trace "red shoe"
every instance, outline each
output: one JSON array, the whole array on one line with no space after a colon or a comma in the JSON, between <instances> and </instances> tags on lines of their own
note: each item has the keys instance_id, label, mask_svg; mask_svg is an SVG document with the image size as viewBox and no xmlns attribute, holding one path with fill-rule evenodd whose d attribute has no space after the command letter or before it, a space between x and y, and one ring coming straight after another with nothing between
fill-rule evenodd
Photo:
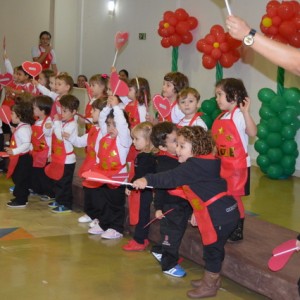
<instances>
[{"instance_id":1,"label":"red shoe","mask_svg":"<svg viewBox=\"0 0 300 300\"><path fill-rule=\"evenodd\" d=\"M131 240L121 248L126 251L142 251L146 249L149 244L149 241L147 240L144 241L144 244L140 244L138 243L133 239Z\"/></svg>"}]
</instances>

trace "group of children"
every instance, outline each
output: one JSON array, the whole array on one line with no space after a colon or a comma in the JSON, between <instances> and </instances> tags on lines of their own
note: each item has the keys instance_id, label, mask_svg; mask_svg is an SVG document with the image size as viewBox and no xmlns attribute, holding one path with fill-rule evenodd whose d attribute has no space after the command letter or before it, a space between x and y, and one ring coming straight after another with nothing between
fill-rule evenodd
<instances>
[{"instance_id":1,"label":"group of children","mask_svg":"<svg viewBox=\"0 0 300 300\"><path fill-rule=\"evenodd\" d=\"M134 237L121 247L126 251L144 251L149 245L148 235L151 203L155 208L155 217L160 220L161 243L152 247L151 252L161 266L163 272L173 277L183 277L186 273L178 262L180 244L190 218L193 225L198 226L204 246L205 274L203 279L191 282L195 289L187 293L190 298L198 298L216 295L221 284L219 275L225 254L224 247L227 240L236 241L243 239L244 210L241 197L249 192L249 173L250 160L247 152L248 136L256 136L256 127L249 113L250 101L242 81L234 78L224 79L217 83L215 88L217 103L224 113L217 118L210 132L198 112L200 105L200 93L189 85L188 77L179 72L170 72L164 76L162 95L171 102L170 114L163 119L150 112L151 100L149 84L145 78L137 77L128 81L129 92L127 97L120 97L110 89L109 75L97 74L90 78L89 83L92 96L86 107L84 118L78 117L79 100L70 93L73 85L73 80L67 73L49 74L44 70L37 81L29 81L40 94L30 101L18 100L12 108L12 136L10 146L5 148L10 157L8 176L12 176L15 187L13 192L14 198L7 205L11 207L26 207L30 189L41 195L43 200L54 200L48 204L55 213L71 212L72 206L72 183L76 160L73 147L84 147L86 156L79 170L79 176L83 177L84 201L84 214L77 221L90 224L88 233L98 235L105 239L117 239L123 237L125 218L125 205L128 198L130 224L135 226ZM115 185L96 179L101 176L121 182L131 181L134 188L124 184ZM85 122L86 134L78 137L78 122ZM33 182L27 174L32 174Z\"/></svg>"}]
</instances>

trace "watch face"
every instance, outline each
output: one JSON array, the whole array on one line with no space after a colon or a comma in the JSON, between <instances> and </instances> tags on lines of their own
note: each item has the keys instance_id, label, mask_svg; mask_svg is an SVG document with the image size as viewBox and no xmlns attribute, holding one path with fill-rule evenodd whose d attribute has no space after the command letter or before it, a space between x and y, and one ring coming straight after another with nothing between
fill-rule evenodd
<instances>
[{"instance_id":1,"label":"watch face","mask_svg":"<svg viewBox=\"0 0 300 300\"><path fill-rule=\"evenodd\" d=\"M245 45L250 46L254 43L254 37L252 35L249 35L245 36L243 41Z\"/></svg>"}]
</instances>

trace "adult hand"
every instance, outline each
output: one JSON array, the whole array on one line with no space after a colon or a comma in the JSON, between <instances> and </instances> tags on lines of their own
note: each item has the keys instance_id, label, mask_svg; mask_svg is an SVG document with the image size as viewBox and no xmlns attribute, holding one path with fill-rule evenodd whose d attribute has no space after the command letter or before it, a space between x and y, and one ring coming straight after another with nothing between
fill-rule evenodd
<instances>
[{"instance_id":1,"label":"adult hand","mask_svg":"<svg viewBox=\"0 0 300 300\"><path fill-rule=\"evenodd\" d=\"M234 38L242 41L245 36L248 35L251 29L249 25L242 19L238 17L234 16L228 16L226 19L226 25L228 29L230 35Z\"/></svg>"},{"instance_id":2,"label":"adult hand","mask_svg":"<svg viewBox=\"0 0 300 300\"><path fill-rule=\"evenodd\" d=\"M162 219L164 216L162 210L156 210L155 215L156 218L158 219Z\"/></svg>"},{"instance_id":3,"label":"adult hand","mask_svg":"<svg viewBox=\"0 0 300 300\"><path fill-rule=\"evenodd\" d=\"M147 185L147 180L145 178L141 178L136 180L133 182L133 187L136 189L145 189L145 188Z\"/></svg>"}]
</instances>

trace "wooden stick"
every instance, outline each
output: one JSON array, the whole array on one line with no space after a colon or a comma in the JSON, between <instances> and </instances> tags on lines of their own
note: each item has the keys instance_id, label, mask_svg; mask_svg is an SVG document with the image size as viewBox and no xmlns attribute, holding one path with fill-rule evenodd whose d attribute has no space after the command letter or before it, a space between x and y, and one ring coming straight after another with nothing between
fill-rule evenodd
<instances>
[{"instance_id":1,"label":"wooden stick","mask_svg":"<svg viewBox=\"0 0 300 300\"><path fill-rule=\"evenodd\" d=\"M293 248L280 252L273 255L274 257L282 255L296 250L300 250L298 249L300 248L297 247Z\"/></svg>"},{"instance_id":2,"label":"wooden stick","mask_svg":"<svg viewBox=\"0 0 300 300\"><path fill-rule=\"evenodd\" d=\"M112 67L116 66L115 65L118 53L118 50L116 50L113 62Z\"/></svg>"},{"instance_id":3,"label":"wooden stick","mask_svg":"<svg viewBox=\"0 0 300 300\"><path fill-rule=\"evenodd\" d=\"M158 219L157 217L153 219L148 223L143 227L145 228L149 226L149 225ZM164 213L163 212L163 216L167 215L169 213L175 209L176 208L172 208L170 209Z\"/></svg>"},{"instance_id":4,"label":"wooden stick","mask_svg":"<svg viewBox=\"0 0 300 300\"><path fill-rule=\"evenodd\" d=\"M228 0L225 0L225 2L229 16L230 15L231 17L232 13Z\"/></svg>"}]
</instances>

